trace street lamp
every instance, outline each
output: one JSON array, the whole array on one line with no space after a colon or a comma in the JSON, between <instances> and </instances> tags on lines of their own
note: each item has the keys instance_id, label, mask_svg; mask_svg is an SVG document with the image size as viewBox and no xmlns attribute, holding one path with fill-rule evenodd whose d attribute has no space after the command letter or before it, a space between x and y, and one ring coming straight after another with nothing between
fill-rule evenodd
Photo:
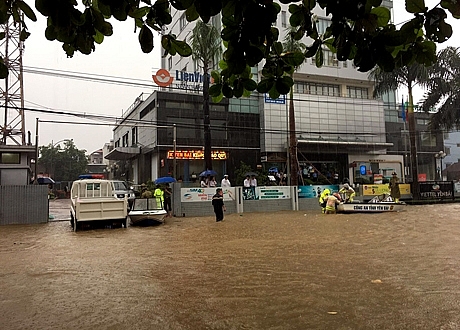
<instances>
[{"instance_id":1,"label":"street lamp","mask_svg":"<svg viewBox=\"0 0 460 330\"><path fill-rule=\"evenodd\" d=\"M439 180L441 181L443 180L442 173L442 159L444 159L445 158L447 154L443 151L442 150L438 152L433 156L435 157L436 173L439 171ZM439 168L438 166L438 159L440 163Z\"/></svg>"}]
</instances>

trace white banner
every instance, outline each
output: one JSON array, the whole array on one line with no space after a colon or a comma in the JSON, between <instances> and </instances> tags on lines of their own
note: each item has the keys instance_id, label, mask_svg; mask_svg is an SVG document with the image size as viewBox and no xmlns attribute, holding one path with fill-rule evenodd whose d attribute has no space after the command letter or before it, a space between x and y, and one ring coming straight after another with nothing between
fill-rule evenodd
<instances>
[{"instance_id":1,"label":"white banner","mask_svg":"<svg viewBox=\"0 0 460 330\"><path fill-rule=\"evenodd\" d=\"M216 194L216 188L204 188L194 187L192 188L181 188L181 202L196 202L211 201L213 196ZM223 188L223 193L224 201L235 201L235 190L234 186L229 188Z\"/></svg>"}]
</instances>

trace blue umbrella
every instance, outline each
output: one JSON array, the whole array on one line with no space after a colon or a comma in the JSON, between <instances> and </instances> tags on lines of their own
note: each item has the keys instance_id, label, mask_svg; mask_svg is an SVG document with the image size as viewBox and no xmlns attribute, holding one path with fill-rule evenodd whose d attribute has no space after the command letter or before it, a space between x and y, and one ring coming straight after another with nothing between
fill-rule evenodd
<instances>
[{"instance_id":1,"label":"blue umbrella","mask_svg":"<svg viewBox=\"0 0 460 330\"><path fill-rule=\"evenodd\" d=\"M172 177L159 177L161 178L157 178L154 182L156 184L173 183L177 181Z\"/></svg>"},{"instance_id":2,"label":"blue umbrella","mask_svg":"<svg viewBox=\"0 0 460 330\"><path fill-rule=\"evenodd\" d=\"M198 175L202 177L209 176L207 175L213 176L217 175L217 172L213 170L206 170L202 172Z\"/></svg>"},{"instance_id":3,"label":"blue umbrella","mask_svg":"<svg viewBox=\"0 0 460 330\"><path fill-rule=\"evenodd\" d=\"M270 169L269 167L269 172L278 173L279 171L277 167L271 167Z\"/></svg>"}]
</instances>

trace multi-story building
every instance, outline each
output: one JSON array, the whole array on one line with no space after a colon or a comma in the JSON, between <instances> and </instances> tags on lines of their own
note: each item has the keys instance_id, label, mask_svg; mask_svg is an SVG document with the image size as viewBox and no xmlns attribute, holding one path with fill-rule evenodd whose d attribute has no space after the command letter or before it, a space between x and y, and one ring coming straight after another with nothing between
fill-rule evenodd
<instances>
[{"instance_id":1,"label":"multi-story building","mask_svg":"<svg viewBox=\"0 0 460 330\"><path fill-rule=\"evenodd\" d=\"M332 52L324 48L324 66L318 69L313 59L309 59L294 73L294 98L298 159L303 179L317 180L319 178L330 179L337 175L340 179L349 178L354 182L372 182L374 174L381 173L389 177L393 171L403 174L404 162L402 155L389 155L386 150L393 146L386 139L384 100L372 98L373 82L368 79L367 73L361 73L356 70L351 61L338 62ZM246 102L252 102L252 106L247 106L244 111L258 111L260 115L260 146L261 158L267 168L272 167L287 169L288 124L287 119L288 100L284 97L274 101L266 95L257 95L245 100L230 100L230 105ZM177 35L179 39L188 39L195 23L185 20L185 13L172 10L173 20L170 32ZM163 67L170 72L179 71L198 70L197 64L190 58L168 56L163 59ZM276 25L282 36L288 31L289 14L287 5L281 4L281 12ZM331 20L319 9L316 13L318 17L317 23L318 33L324 33ZM261 65L254 69L254 78L259 79L262 69ZM211 22L219 28L221 22L215 17ZM385 0L385 5L391 8L393 2ZM394 93L387 97L395 104ZM306 39L302 41L308 46L310 40Z\"/></svg>"},{"instance_id":2,"label":"multi-story building","mask_svg":"<svg viewBox=\"0 0 460 330\"><path fill-rule=\"evenodd\" d=\"M156 91L149 95L142 95L137 98L135 103L123 114L123 118L114 130L114 149L104 158L118 161L113 167L114 177L137 183L143 183L158 177L174 175L178 180L189 181L199 180L199 175L204 169L204 159L203 100L202 95L185 88L172 91ZM233 169L239 166L241 161L254 166L260 158L259 114L242 112L230 111L228 101L224 100L219 103L210 103L210 108L213 115L211 125L213 170L217 173L219 180L226 173L233 177Z\"/></svg>"}]
</instances>

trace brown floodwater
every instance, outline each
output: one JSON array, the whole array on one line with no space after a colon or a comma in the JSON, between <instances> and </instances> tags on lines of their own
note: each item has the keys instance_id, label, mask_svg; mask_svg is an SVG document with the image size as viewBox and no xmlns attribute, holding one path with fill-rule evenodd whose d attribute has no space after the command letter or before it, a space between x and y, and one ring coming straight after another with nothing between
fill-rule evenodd
<instances>
[{"instance_id":1,"label":"brown floodwater","mask_svg":"<svg viewBox=\"0 0 460 330\"><path fill-rule=\"evenodd\" d=\"M57 221L39 225L14 225L0 227L0 329L253 329L460 329L460 204L408 206L406 211L398 213L372 214L323 215L318 212L289 212L229 214L222 223L216 223L213 217L169 218L164 225L154 227L84 230L74 233L68 221Z\"/></svg>"}]
</instances>

